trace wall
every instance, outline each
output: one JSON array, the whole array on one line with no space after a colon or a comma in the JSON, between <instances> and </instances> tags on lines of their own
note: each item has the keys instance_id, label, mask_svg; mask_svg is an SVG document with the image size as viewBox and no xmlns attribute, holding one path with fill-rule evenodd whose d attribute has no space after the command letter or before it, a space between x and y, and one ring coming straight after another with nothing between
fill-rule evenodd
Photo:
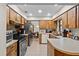
<instances>
[{"instance_id":1,"label":"wall","mask_svg":"<svg viewBox=\"0 0 79 59\"><path fill-rule=\"evenodd\" d=\"M39 20L34 20L30 22L34 25L34 32L39 32Z\"/></svg>"},{"instance_id":2,"label":"wall","mask_svg":"<svg viewBox=\"0 0 79 59\"><path fill-rule=\"evenodd\" d=\"M0 4L0 56L5 56L6 54L6 5L2 4Z\"/></svg>"},{"instance_id":3,"label":"wall","mask_svg":"<svg viewBox=\"0 0 79 59\"><path fill-rule=\"evenodd\" d=\"M79 28L75 29L69 29L71 30L73 35L78 35L79 37Z\"/></svg>"}]
</instances>

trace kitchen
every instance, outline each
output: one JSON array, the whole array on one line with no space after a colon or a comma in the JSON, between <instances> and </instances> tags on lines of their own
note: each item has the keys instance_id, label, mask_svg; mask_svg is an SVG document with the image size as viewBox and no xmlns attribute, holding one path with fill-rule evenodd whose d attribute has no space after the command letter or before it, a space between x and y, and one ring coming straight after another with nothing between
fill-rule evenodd
<instances>
[{"instance_id":1,"label":"kitchen","mask_svg":"<svg viewBox=\"0 0 79 59\"><path fill-rule=\"evenodd\" d=\"M31 52L32 54L32 50L36 51L34 49L35 46L35 48L36 49L35 45L34 48L33 46L30 50L30 48L33 44L34 41L38 42L39 45L43 45L47 46L44 48L43 46L43 48L36 48L38 49L37 52L41 49L43 49L44 52L44 49L48 49L43 53L46 53L45 56L75 56L79 56L79 43L78 45L79 41L78 42L79 38L79 4L39 4L41 3L37 4L33 4L30 3L26 4L1 4L0 9L1 14L0 15L4 16L0 18L4 19L3 20L3 23L1 23L2 27L1 25L2 30L4 26L4 30L5 31L1 32L2 38L6 40L2 40L2 42L4 42L1 48L3 48L0 50L2 50L0 55L13 56L27 56L27 53L28 55L29 56L31 55L30 52ZM41 55L42 51L41 53L40 51L40 56L44 56L45 55ZM37 13L33 16L32 13ZM30 13L28 17L28 14L30 11L31 13ZM46 12L48 13L46 16ZM29 55L28 53L28 49L29 51ZM32 56L36 56L36 54L34 55ZM38 13L35 12L38 11ZM37 53L35 52L33 52L33 53ZM39 53L37 55L39 56ZM26 6L26 11L25 9ZM34 44L36 45L35 42ZM50 7L50 11L49 9ZM24 14L25 13L27 14ZM2 52L3 51L5 52Z\"/></svg>"}]
</instances>

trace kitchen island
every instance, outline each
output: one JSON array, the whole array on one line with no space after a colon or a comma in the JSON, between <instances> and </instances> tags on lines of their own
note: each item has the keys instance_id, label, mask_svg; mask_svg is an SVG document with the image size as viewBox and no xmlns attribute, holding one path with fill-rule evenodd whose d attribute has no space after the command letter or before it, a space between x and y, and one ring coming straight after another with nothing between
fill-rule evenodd
<instances>
[{"instance_id":1,"label":"kitchen island","mask_svg":"<svg viewBox=\"0 0 79 59\"><path fill-rule=\"evenodd\" d=\"M79 40L75 40L73 39L60 36L57 36L57 38L49 38L48 41L48 45L47 50L48 56L79 56Z\"/></svg>"}]
</instances>

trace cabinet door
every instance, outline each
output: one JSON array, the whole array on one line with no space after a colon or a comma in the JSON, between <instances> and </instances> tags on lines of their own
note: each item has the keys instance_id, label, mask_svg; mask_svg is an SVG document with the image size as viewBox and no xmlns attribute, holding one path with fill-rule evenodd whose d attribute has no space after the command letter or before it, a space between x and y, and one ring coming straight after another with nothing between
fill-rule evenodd
<instances>
[{"instance_id":1,"label":"cabinet door","mask_svg":"<svg viewBox=\"0 0 79 59\"><path fill-rule=\"evenodd\" d=\"M17 56L17 42L14 43L8 47L7 46L6 52L7 56Z\"/></svg>"},{"instance_id":2,"label":"cabinet door","mask_svg":"<svg viewBox=\"0 0 79 59\"><path fill-rule=\"evenodd\" d=\"M46 29L47 24L45 23L47 23L46 20L41 20L39 23L40 30L41 29Z\"/></svg>"},{"instance_id":3,"label":"cabinet door","mask_svg":"<svg viewBox=\"0 0 79 59\"><path fill-rule=\"evenodd\" d=\"M21 17L18 13L17 15L17 22L20 23L21 23Z\"/></svg>"},{"instance_id":4,"label":"cabinet door","mask_svg":"<svg viewBox=\"0 0 79 59\"><path fill-rule=\"evenodd\" d=\"M6 7L6 25L8 31L9 28L9 7Z\"/></svg>"},{"instance_id":5,"label":"cabinet door","mask_svg":"<svg viewBox=\"0 0 79 59\"><path fill-rule=\"evenodd\" d=\"M15 21L16 21L16 12L11 9L10 10L10 20Z\"/></svg>"},{"instance_id":6,"label":"cabinet door","mask_svg":"<svg viewBox=\"0 0 79 59\"><path fill-rule=\"evenodd\" d=\"M76 28L76 8L74 8L68 11L68 24L69 28Z\"/></svg>"},{"instance_id":7,"label":"cabinet door","mask_svg":"<svg viewBox=\"0 0 79 59\"><path fill-rule=\"evenodd\" d=\"M56 25L57 26L55 21L52 20L51 23L51 29L56 29Z\"/></svg>"},{"instance_id":8,"label":"cabinet door","mask_svg":"<svg viewBox=\"0 0 79 59\"><path fill-rule=\"evenodd\" d=\"M22 24L24 24L24 18L22 16Z\"/></svg>"},{"instance_id":9,"label":"cabinet door","mask_svg":"<svg viewBox=\"0 0 79 59\"><path fill-rule=\"evenodd\" d=\"M77 6L77 28L79 28L79 6Z\"/></svg>"},{"instance_id":10,"label":"cabinet door","mask_svg":"<svg viewBox=\"0 0 79 59\"><path fill-rule=\"evenodd\" d=\"M47 49L47 55L50 56L54 56L54 48L48 40Z\"/></svg>"},{"instance_id":11,"label":"cabinet door","mask_svg":"<svg viewBox=\"0 0 79 59\"><path fill-rule=\"evenodd\" d=\"M24 24L28 22L27 21L24 17Z\"/></svg>"},{"instance_id":12,"label":"cabinet door","mask_svg":"<svg viewBox=\"0 0 79 59\"><path fill-rule=\"evenodd\" d=\"M42 20L38 23L40 23L39 26L40 24L40 29L48 29L46 28L51 29L55 29L55 25L54 21L48 20Z\"/></svg>"},{"instance_id":13,"label":"cabinet door","mask_svg":"<svg viewBox=\"0 0 79 59\"><path fill-rule=\"evenodd\" d=\"M68 28L68 16L67 18L68 14L66 11L62 16L62 24L63 28Z\"/></svg>"},{"instance_id":14,"label":"cabinet door","mask_svg":"<svg viewBox=\"0 0 79 59\"><path fill-rule=\"evenodd\" d=\"M55 22L53 20L49 20L48 22L47 20L47 27L50 29L55 29L56 27Z\"/></svg>"},{"instance_id":15,"label":"cabinet door","mask_svg":"<svg viewBox=\"0 0 79 59\"><path fill-rule=\"evenodd\" d=\"M52 23L52 21L47 21L47 26L46 27L50 29L51 29Z\"/></svg>"}]
</instances>

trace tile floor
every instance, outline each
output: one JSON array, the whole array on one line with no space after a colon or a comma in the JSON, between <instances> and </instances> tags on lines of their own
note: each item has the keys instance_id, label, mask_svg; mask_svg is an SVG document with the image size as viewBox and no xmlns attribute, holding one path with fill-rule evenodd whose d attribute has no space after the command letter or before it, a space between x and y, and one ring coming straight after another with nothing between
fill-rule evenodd
<instances>
[{"instance_id":1,"label":"tile floor","mask_svg":"<svg viewBox=\"0 0 79 59\"><path fill-rule=\"evenodd\" d=\"M31 45L31 47L30 45L27 49L27 51L25 56L47 56L47 44L39 44L39 43L38 39L34 39Z\"/></svg>"}]
</instances>

